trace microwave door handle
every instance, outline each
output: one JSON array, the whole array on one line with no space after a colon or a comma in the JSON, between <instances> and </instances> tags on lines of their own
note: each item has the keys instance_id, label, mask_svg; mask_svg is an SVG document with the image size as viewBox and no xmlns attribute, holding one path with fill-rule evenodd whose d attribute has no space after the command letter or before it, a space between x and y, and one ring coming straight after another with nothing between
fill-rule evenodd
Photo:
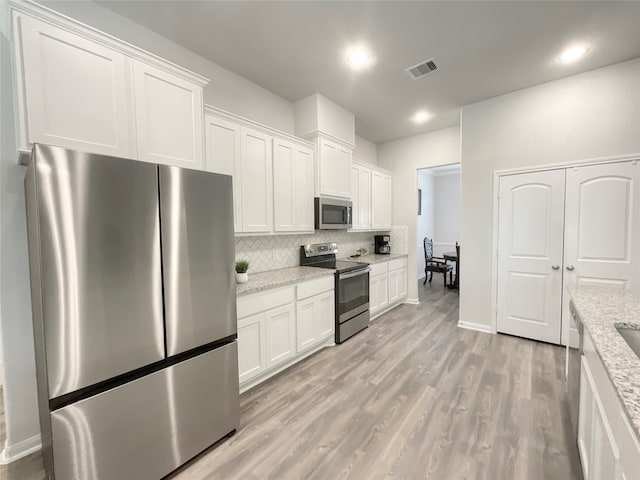
<instances>
[{"instance_id":1,"label":"microwave door handle","mask_svg":"<svg viewBox=\"0 0 640 480\"><path fill-rule=\"evenodd\" d=\"M349 227L352 223L352 207L347 207L347 225L349 225Z\"/></svg>"}]
</instances>

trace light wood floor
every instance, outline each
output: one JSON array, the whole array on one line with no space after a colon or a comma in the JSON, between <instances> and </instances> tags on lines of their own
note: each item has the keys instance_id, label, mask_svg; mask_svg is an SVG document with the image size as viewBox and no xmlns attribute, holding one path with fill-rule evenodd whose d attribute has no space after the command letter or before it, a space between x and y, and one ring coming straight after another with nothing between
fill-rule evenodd
<instances>
[{"instance_id":1,"label":"light wood floor","mask_svg":"<svg viewBox=\"0 0 640 480\"><path fill-rule=\"evenodd\" d=\"M236 435L214 447L172 476L170 480L203 479L369 479L387 478L408 479L581 479L579 456L568 425L563 378L563 348L503 335L491 335L457 328L458 294L444 289L435 277L432 284L419 284L420 306L402 305L372 323L371 327L340 346L324 350L241 396L241 425ZM0 469L0 479L19 480L43 478L38 454Z\"/></svg>"}]
</instances>

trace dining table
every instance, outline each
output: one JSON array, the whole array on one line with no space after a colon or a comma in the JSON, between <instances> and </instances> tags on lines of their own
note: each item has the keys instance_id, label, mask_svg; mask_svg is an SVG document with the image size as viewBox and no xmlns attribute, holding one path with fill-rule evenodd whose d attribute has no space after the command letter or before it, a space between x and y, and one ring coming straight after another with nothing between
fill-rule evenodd
<instances>
[{"instance_id":1,"label":"dining table","mask_svg":"<svg viewBox=\"0 0 640 480\"><path fill-rule=\"evenodd\" d=\"M451 251L449 252L445 252L442 256L445 261L458 262L458 257L456 251ZM458 276L457 272L459 271L457 264L456 267L456 273L455 278L452 282L451 279L447 287L451 289L459 289Z\"/></svg>"}]
</instances>

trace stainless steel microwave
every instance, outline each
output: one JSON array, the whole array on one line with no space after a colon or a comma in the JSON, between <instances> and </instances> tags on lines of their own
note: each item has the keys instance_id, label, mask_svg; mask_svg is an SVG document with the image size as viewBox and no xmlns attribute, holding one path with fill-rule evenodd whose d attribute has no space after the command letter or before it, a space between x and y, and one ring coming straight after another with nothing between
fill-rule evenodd
<instances>
[{"instance_id":1,"label":"stainless steel microwave","mask_svg":"<svg viewBox=\"0 0 640 480\"><path fill-rule=\"evenodd\" d=\"M329 230L348 229L352 227L352 202L348 200L343 200L324 197L315 197L315 230Z\"/></svg>"}]
</instances>

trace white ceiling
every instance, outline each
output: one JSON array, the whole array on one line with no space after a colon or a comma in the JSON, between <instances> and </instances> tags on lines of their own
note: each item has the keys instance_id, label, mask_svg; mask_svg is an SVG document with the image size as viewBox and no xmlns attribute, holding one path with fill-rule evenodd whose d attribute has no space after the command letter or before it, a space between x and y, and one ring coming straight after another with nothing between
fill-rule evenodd
<instances>
[{"instance_id":1,"label":"white ceiling","mask_svg":"<svg viewBox=\"0 0 640 480\"><path fill-rule=\"evenodd\" d=\"M178 1L153 2L137 0L133 1L99 1L102 5L139 23L293 102L318 91L355 114L357 134L377 143L458 124L460 106L512 91L640 56L640 2L589 1L437 2L308 2ZM346 50L353 45L365 45L375 57L375 63L364 71L353 72L345 63ZM571 66L560 64L555 60L563 49L577 43L588 45L590 52L584 59ZM420 80L411 80L403 69L431 57L436 58L440 70ZM421 126L414 125L410 118L419 108L433 113L433 118Z\"/></svg>"}]
</instances>

